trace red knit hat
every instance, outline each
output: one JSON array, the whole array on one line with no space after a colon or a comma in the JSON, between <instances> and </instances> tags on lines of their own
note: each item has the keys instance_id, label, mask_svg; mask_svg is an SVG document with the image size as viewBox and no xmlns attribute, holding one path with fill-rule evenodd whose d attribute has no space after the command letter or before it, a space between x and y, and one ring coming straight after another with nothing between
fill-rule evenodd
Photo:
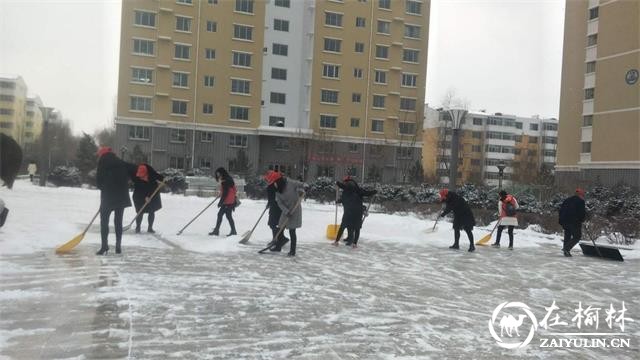
<instances>
[{"instance_id":1,"label":"red knit hat","mask_svg":"<svg viewBox=\"0 0 640 360\"><path fill-rule=\"evenodd\" d=\"M109 153L113 152L111 147L105 146L103 146L98 149L97 154L98 158L99 158L108 153Z\"/></svg>"},{"instance_id":2,"label":"red knit hat","mask_svg":"<svg viewBox=\"0 0 640 360\"><path fill-rule=\"evenodd\" d=\"M439 192L441 202L442 201L446 200L446 198L448 194L449 190L445 188L446 189L441 189Z\"/></svg>"},{"instance_id":3,"label":"red knit hat","mask_svg":"<svg viewBox=\"0 0 640 360\"><path fill-rule=\"evenodd\" d=\"M142 164L140 164L137 169L136 176L137 177L147 182L149 181L148 178L148 170L146 165Z\"/></svg>"},{"instance_id":4,"label":"red knit hat","mask_svg":"<svg viewBox=\"0 0 640 360\"><path fill-rule=\"evenodd\" d=\"M264 178L267 182L268 185L270 185L277 181L278 179L282 178L282 174L279 172L270 170L265 174Z\"/></svg>"}]
</instances>

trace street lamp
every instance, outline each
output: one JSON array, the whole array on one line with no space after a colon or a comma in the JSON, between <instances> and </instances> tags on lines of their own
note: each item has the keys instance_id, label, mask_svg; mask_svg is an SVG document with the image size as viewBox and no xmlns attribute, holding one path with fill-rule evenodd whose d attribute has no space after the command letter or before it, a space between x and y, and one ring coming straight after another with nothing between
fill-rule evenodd
<instances>
[{"instance_id":1,"label":"street lamp","mask_svg":"<svg viewBox=\"0 0 640 360\"><path fill-rule=\"evenodd\" d=\"M49 160L50 152L49 145L50 141L49 136L49 119L54 108L49 107L45 107L43 106L39 108L42 113L43 120L43 124L41 136L41 144L39 158L40 173L39 184L41 186L46 186L46 180L49 170Z\"/></svg>"},{"instance_id":2,"label":"street lamp","mask_svg":"<svg viewBox=\"0 0 640 360\"><path fill-rule=\"evenodd\" d=\"M123 145L120 150L121 158L123 160L125 160L126 153L128 152L128 148L124 145Z\"/></svg>"},{"instance_id":3,"label":"street lamp","mask_svg":"<svg viewBox=\"0 0 640 360\"><path fill-rule=\"evenodd\" d=\"M499 189L502 190L502 182L504 174L504 170L506 166L504 160L500 160L500 161L497 165L497 167L499 171Z\"/></svg>"},{"instance_id":4,"label":"street lamp","mask_svg":"<svg viewBox=\"0 0 640 360\"><path fill-rule=\"evenodd\" d=\"M452 130L451 153L450 163L449 186L449 190L455 190L457 181L458 165L459 141L460 126L462 125L463 120L467 114L467 110L461 109L451 109L447 110L451 118L452 122Z\"/></svg>"}]
</instances>

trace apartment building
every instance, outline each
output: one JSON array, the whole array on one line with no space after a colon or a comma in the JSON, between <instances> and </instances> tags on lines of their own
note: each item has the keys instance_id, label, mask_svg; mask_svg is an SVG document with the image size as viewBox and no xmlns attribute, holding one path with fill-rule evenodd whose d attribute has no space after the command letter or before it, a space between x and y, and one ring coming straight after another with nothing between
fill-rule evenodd
<instances>
[{"instance_id":1,"label":"apartment building","mask_svg":"<svg viewBox=\"0 0 640 360\"><path fill-rule=\"evenodd\" d=\"M461 121L459 147L458 184L471 183L483 183L487 185L497 185L499 181L499 172L497 166L501 161L506 165L503 176L505 183L516 182L530 182L542 172L552 170L555 164L557 141L558 120L553 118L545 119L538 117L523 117L498 113L491 114L470 111ZM452 119L450 113L444 109L427 108L423 137L423 166L425 177L429 182L449 183L449 167L451 152Z\"/></svg>"},{"instance_id":2,"label":"apartment building","mask_svg":"<svg viewBox=\"0 0 640 360\"><path fill-rule=\"evenodd\" d=\"M576 184L589 185L597 182L608 185L625 182L636 187L640 186L640 83L639 79L640 59L640 2L603 0L575 1L568 0L566 4L561 96L560 103L558 161L556 167L556 180L559 186L572 186Z\"/></svg>"},{"instance_id":3,"label":"apartment building","mask_svg":"<svg viewBox=\"0 0 640 360\"><path fill-rule=\"evenodd\" d=\"M419 159L425 95L429 0L298 0L239 0L175 1L135 0L123 2L122 11L120 68L116 127L118 151L125 156L136 148L157 168L202 169L208 171L221 165L237 173L250 164L250 172L262 172L270 168L280 169L292 176L305 178L316 176L340 177L348 173L363 178L388 181L406 181L405 170Z\"/></svg>"},{"instance_id":4,"label":"apartment building","mask_svg":"<svg viewBox=\"0 0 640 360\"><path fill-rule=\"evenodd\" d=\"M42 102L39 97L28 93L28 89L26 84L22 77L10 75L0 75L0 132L13 137L23 149L35 143L39 137L42 131L42 113L40 109Z\"/></svg>"}]
</instances>

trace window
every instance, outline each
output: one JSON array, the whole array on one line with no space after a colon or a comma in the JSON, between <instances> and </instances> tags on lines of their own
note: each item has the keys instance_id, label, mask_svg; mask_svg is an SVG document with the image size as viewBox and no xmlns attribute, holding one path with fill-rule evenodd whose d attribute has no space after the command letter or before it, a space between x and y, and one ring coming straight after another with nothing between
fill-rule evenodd
<instances>
[{"instance_id":1,"label":"window","mask_svg":"<svg viewBox=\"0 0 640 360\"><path fill-rule=\"evenodd\" d=\"M544 153L543 153L545 157L555 157L556 155L556 151L554 150L544 150Z\"/></svg>"},{"instance_id":2,"label":"window","mask_svg":"<svg viewBox=\"0 0 640 360\"><path fill-rule=\"evenodd\" d=\"M134 13L134 24L137 25L142 26L155 27L156 14L151 12L143 11L139 10L135 10Z\"/></svg>"},{"instance_id":3,"label":"window","mask_svg":"<svg viewBox=\"0 0 640 360\"><path fill-rule=\"evenodd\" d=\"M152 56L155 54L154 50L155 46L155 42L150 40L137 39L133 39L133 52L134 54L143 55L148 55Z\"/></svg>"},{"instance_id":4,"label":"window","mask_svg":"<svg viewBox=\"0 0 640 360\"><path fill-rule=\"evenodd\" d=\"M361 94L359 93L352 93L352 102L356 103L360 103L361 101Z\"/></svg>"},{"instance_id":5,"label":"window","mask_svg":"<svg viewBox=\"0 0 640 360\"><path fill-rule=\"evenodd\" d=\"M403 61L405 62L418 63L419 61L419 50L405 49L403 49Z\"/></svg>"},{"instance_id":6,"label":"window","mask_svg":"<svg viewBox=\"0 0 640 360\"><path fill-rule=\"evenodd\" d=\"M204 78L204 86L207 87L213 87L215 82L215 77L210 75L205 75Z\"/></svg>"},{"instance_id":7,"label":"window","mask_svg":"<svg viewBox=\"0 0 640 360\"><path fill-rule=\"evenodd\" d=\"M381 95L373 95L373 108L385 108L385 96Z\"/></svg>"},{"instance_id":8,"label":"window","mask_svg":"<svg viewBox=\"0 0 640 360\"><path fill-rule=\"evenodd\" d=\"M343 15L338 13L329 12L325 12L325 25L331 26L342 27L342 23Z\"/></svg>"},{"instance_id":9,"label":"window","mask_svg":"<svg viewBox=\"0 0 640 360\"><path fill-rule=\"evenodd\" d=\"M289 139L285 138L276 138L275 141L275 147L274 145L275 150L280 151L289 151L290 149L290 144Z\"/></svg>"},{"instance_id":10,"label":"window","mask_svg":"<svg viewBox=\"0 0 640 360\"><path fill-rule=\"evenodd\" d=\"M515 122L515 127L518 129L523 129L523 123L521 122Z\"/></svg>"},{"instance_id":11,"label":"window","mask_svg":"<svg viewBox=\"0 0 640 360\"><path fill-rule=\"evenodd\" d=\"M130 126L129 129L129 139L136 140L149 140L150 138L151 129L150 127L138 126Z\"/></svg>"},{"instance_id":12,"label":"window","mask_svg":"<svg viewBox=\"0 0 640 360\"><path fill-rule=\"evenodd\" d=\"M416 99L412 98L405 98L401 97L400 100L400 109L402 110L411 111L415 111L416 109Z\"/></svg>"},{"instance_id":13,"label":"window","mask_svg":"<svg viewBox=\"0 0 640 360\"><path fill-rule=\"evenodd\" d=\"M290 6L290 0L275 0L275 1L274 5L280 7L284 7L289 8Z\"/></svg>"},{"instance_id":14,"label":"window","mask_svg":"<svg viewBox=\"0 0 640 360\"><path fill-rule=\"evenodd\" d=\"M383 59L388 59L388 52L389 48L388 46L376 45L376 58Z\"/></svg>"},{"instance_id":15,"label":"window","mask_svg":"<svg viewBox=\"0 0 640 360\"><path fill-rule=\"evenodd\" d=\"M411 25L405 24L404 35L404 36L408 38L419 39L420 37L420 33L421 27L416 25Z\"/></svg>"},{"instance_id":16,"label":"window","mask_svg":"<svg viewBox=\"0 0 640 360\"><path fill-rule=\"evenodd\" d=\"M324 103L332 103L337 104L338 102L338 91L330 90L323 90L325 89L321 90L321 102Z\"/></svg>"},{"instance_id":17,"label":"window","mask_svg":"<svg viewBox=\"0 0 640 360\"><path fill-rule=\"evenodd\" d=\"M591 61L586 63L586 73L594 73L596 70L596 63L595 61Z\"/></svg>"},{"instance_id":18,"label":"window","mask_svg":"<svg viewBox=\"0 0 640 360\"><path fill-rule=\"evenodd\" d=\"M180 169L184 169L185 165L185 162L183 157L170 156L169 167L171 168Z\"/></svg>"},{"instance_id":19,"label":"window","mask_svg":"<svg viewBox=\"0 0 640 360\"><path fill-rule=\"evenodd\" d=\"M479 145L472 145L472 152L482 152L482 147Z\"/></svg>"},{"instance_id":20,"label":"window","mask_svg":"<svg viewBox=\"0 0 640 360\"><path fill-rule=\"evenodd\" d=\"M406 13L410 14L419 15L421 14L421 3L419 2L410 0L406 0L406 4L405 9Z\"/></svg>"},{"instance_id":21,"label":"window","mask_svg":"<svg viewBox=\"0 0 640 360\"><path fill-rule=\"evenodd\" d=\"M351 118L350 121L350 126L354 128L355 128L359 127L360 121L360 119L358 118Z\"/></svg>"},{"instance_id":22,"label":"window","mask_svg":"<svg viewBox=\"0 0 640 360\"><path fill-rule=\"evenodd\" d=\"M317 177L325 177L334 178L335 174L335 171L334 167L330 166L324 166L318 165L317 168Z\"/></svg>"},{"instance_id":23,"label":"window","mask_svg":"<svg viewBox=\"0 0 640 360\"><path fill-rule=\"evenodd\" d=\"M364 53L364 43L358 42L356 42L354 51L357 53Z\"/></svg>"},{"instance_id":24,"label":"window","mask_svg":"<svg viewBox=\"0 0 640 360\"><path fill-rule=\"evenodd\" d=\"M365 27L366 25L366 19L362 17L356 17L356 27Z\"/></svg>"},{"instance_id":25,"label":"window","mask_svg":"<svg viewBox=\"0 0 640 360\"><path fill-rule=\"evenodd\" d=\"M595 7L590 9L589 10L589 20L591 20L595 19L599 17L599 7Z\"/></svg>"},{"instance_id":26,"label":"window","mask_svg":"<svg viewBox=\"0 0 640 360\"><path fill-rule=\"evenodd\" d=\"M186 101L178 100L172 100L172 114L186 115L187 113L187 103Z\"/></svg>"},{"instance_id":27,"label":"window","mask_svg":"<svg viewBox=\"0 0 640 360\"><path fill-rule=\"evenodd\" d=\"M399 147L397 148L396 149L396 155L398 159L408 159L412 158L413 152L413 148L407 147Z\"/></svg>"},{"instance_id":28,"label":"window","mask_svg":"<svg viewBox=\"0 0 640 360\"><path fill-rule=\"evenodd\" d=\"M380 84L387 84L387 80L386 79L387 71L375 70L375 77L374 82Z\"/></svg>"},{"instance_id":29,"label":"window","mask_svg":"<svg viewBox=\"0 0 640 360\"><path fill-rule=\"evenodd\" d=\"M231 79L231 93L240 94L250 94L250 82L249 80L237 79Z\"/></svg>"},{"instance_id":30,"label":"window","mask_svg":"<svg viewBox=\"0 0 640 360\"><path fill-rule=\"evenodd\" d=\"M274 19L274 27L273 25L274 30L279 31L289 32L289 21L280 19Z\"/></svg>"},{"instance_id":31,"label":"window","mask_svg":"<svg viewBox=\"0 0 640 360\"><path fill-rule=\"evenodd\" d=\"M534 123L530 124L530 130L534 131L538 131L539 129L539 125L537 124Z\"/></svg>"},{"instance_id":32,"label":"window","mask_svg":"<svg viewBox=\"0 0 640 360\"><path fill-rule=\"evenodd\" d=\"M132 68L132 80L130 81L137 83L152 84L153 82L153 70L149 69L137 68Z\"/></svg>"},{"instance_id":33,"label":"window","mask_svg":"<svg viewBox=\"0 0 640 360\"><path fill-rule=\"evenodd\" d=\"M131 96L130 99L130 110L135 111L151 112L151 104L152 98L148 97L135 96Z\"/></svg>"},{"instance_id":34,"label":"window","mask_svg":"<svg viewBox=\"0 0 640 360\"><path fill-rule=\"evenodd\" d=\"M32 128L34 124L32 121L29 121L25 122L26 129L27 128Z\"/></svg>"},{"instance_id":35,"label":"window","mask_svg":"<svg viewBox=\"0 0 640 360\"><path fill-rule=\"evenodd\" d=\"M0 81L0 88L13 89L17 88L16 87L16 84L12 82L2 81Z\"/></svg>"},{"instance_id":36,"label":"window","mask_svg":"<svg viewBox=\"0 0 640 360\"><path fill-rule=\"evenodd\" d=\"M0 122L0 128L8 129L12 129L13 127L13 123L11 122ZM13 110L9 109L0 109L0 115L11 115L13 112ZM9 111L12 113L8 114L4 112L8 112Z\"/></svg>"},{"instance_id":37,"label":"window","mask_svg":"<svg viewBox=\"0 0 640 360\"><path fill-rule=\"evenodd\" d=\"M483 120L482 118L478 118L474 117L473 120L473 125L481 125L483 124Z\"/></svg>"},{"instance_id":38,"label":"window","mask_svg":"<svg viewBox=\"0 0 640 360\"><path fill-rule=\"evenodd\" d=\"M582 142L581 145L581 153L591 153L591 142Z\"/></svg>"},{"instance_id":39,"label":"window","mask_svg":"<svg viewBox=\"0 0 640 360\"><path fill-rule=\"evenodd\" d=\"M285 123L285 119L284 117L274 116L270 116L269 119L269 126L284 127Z\"/></svg>"},{"instance_id":40,"label":"window","mask_svg":"<svg viewBox=\"0 0 640 360\"><path fill-rule=\"evenodd\" d=\"M543 129L547 131L557 131L558 129L558 125L555 123L544 123L543 125Z\"/></svg>"},{"instance_id":41,"label":"window","mask_svg":"<svg viewBox=\"0 0 640 360\"><path fill-rule=\"evenodd\" d=\"M472 138L477 139L481 139L482 137L482 133L477 131L473 131L472 134Z\"/></svg>"},{"instance_id":42,"label":"window","mask_svg":"<svg viewBox=\"0 0 640 360\"><path fill-rule=\"evenodd\" d=\"M287 80L287 71L286 69L276 68L272 68L271 74L271 78L274 79L283 80Z\"/></svg>"},{"instance_id":43,"label":"window","mask_svg":"<svg viewBox=\"0 0 640 360\"><path fill-rule=\"evenodd\" d=\"M377 33L386 34L390 34L390 27L391 23L387 21L378 20L377 23Z\"/></svg>"},{"instance_id":44,"label":"window","mask_svg":"<svg viewBox=\"0 0 640 360\"><path fill-rule=\"evenodd\" d=\"M218 0L208 0L208 4L212 5L217 4L218 4Z\"/></svg>"},{"instance_id":45,"label":"window","mask_svg":"<svg viewBox=\"0 0 640 360\"><path fill-rule=\"evenodd\" d=\"M271 103L280 104L286 104L286 95L285 93L271 92L270 95L270 101Z\"/></svg>"},{"instance_id":46,"label":"window","mask_svg":"<svg viewBox=\"0 0 640 360\"><path fill-rule=\"evenodd\" d=\"M383 120L373 119L371 123L371 131L374 132L384 132L384 122Z\"/></svg>"},{"instance_id":47,"label":"window","mask_svg":"<svg viewBox=\"0 0 640 360\"><path fill-rule=\"evenodd\" d=\"M200 132L200 141L203 142L213 142L214 134L213 132Z\"/></svg>"},{"instance_id":48,"label":"window","mask_svg":"<svg viewBox=\"0 0 640 360\"><path fill-rule=\"evenodd\" d=\"M187 32L191 32L191 23L192 19L190 18L180 16L176 16L176 30L179 31Z\"/></svg>"},{"instance_id":49,"label":"window","mask_svg":"<svg viewBox=\"0 0 640 360\"><path fill-rule=\"evenodd\" d=\"M284 44L273 43L272 48L272 53L275 55L288 56L288 45Z\"/></svg>"},{"instance_id":50,"label":"window","mask_svg":"<svg viewBox=\"0 0 640 360\"><path fill-rule=\"evenodd\" d=\"M240 147L245 148L247 147L248 137L247 135L243 135L231 134L229 140L230 138L229 146L232 147Z\"/></svg>"},{"instance_id":51,"label":"window","mask_svg":"<svg viewBox=\"0 0 640 360\"><path fill-rule=\"evenodd\" d=\"M553 137L543 137L542 140L543 143L546 144L557 144L557 138Z\"/></svg>"},{"instance_id":52,"label":"window","mask_svg":"<svg viewBox=\"0 0 640 360\"><path fill-rule=\"evenodd\" d=\"M200 169L211 169L211 160L210 158L206 158L200 157L199 160L198 165Z\"/></svg>"},{"instance_id":53,"label":"window","mask_svg":"<svg viewBox=\"0 0 640 360\"><path fill-rule=\"evenodd\" d=\"M593 115L586 115L584 116L583 117L583 126L585 127L592 126L593 122Z\"/></svg>"},{"instance_id":54,"label":"window","mask_svg":"<svg viewBox=\"0 0 640 360\"><path fill-rule=\"evenodd\" d=\"M405 87L417 87L417 75L415 74L402 73L402 76L401 85Z\"/></svg>"},{"instance_id":55,"label":"window","mask_svg":"<svg viewBox=\"0 0 640 360\"><path fill-rule=\"evenodd\" d=\"M340 69L340 65L323 64L323 77L334 78L339 78Z\"/></svg>"},{"instance_id":56,"label":"window","mask_svg":"<svg viewBox=\"0 0 640 360\"><path fill-rule=\"evenodd\" d=\"M235 6L235 11L249 13L253 14L253 12L254 0L234 0L236 1Z\"/></svg>"},{"instance_id":57,"label":"window","mask_svg":"<svg viewBox=\"0 0 640 360\"><path fill-rule=\"evenodd\" d=\"M188 4L188 5L192 4L192 0L177 0L176 2L180 4Z\"/></svg>"},{"instance_id":58,"label":"window","mask_svg":"<svg viewBox=\"0 0 640 360\"><path fill-rule=\"evenodd\" d=\"M234 24L234 34L233 38L235 39L248 40L252 40L252 33L253 27L249 26L243 25Z\"/></svg>"},{"instance_id":59,"label":"window","mask_svg":"<svg viewBox=\"0 0 640 360\"><path fill-rule=\"evenodd\" d=\"M173 87L177 87L188 88L188 78L189 74L187 73L177 72L173 72L173 81L172 85Z\"/></svg>"},{"instance_id":60,"label":"window","mask_svg":"<svg viewBox=\"0 0 640 360\"><path fill-rule=\"evenodd\" d=\"M527 152L528 156L537 156L537 150L528 150Z\"/></svg>"},{"instance_id":61,"label":"window","mask_svg":"<svg viewBox=\"0 0 640 360\"><path fill-rule=\"evenodd\" d=\"M337 39L328 38L324 38L324 49L325 51L336 52L341 52L341 40Z\"/></svg>"},{"instance_id":62,"label":"window","mask_svg":"<svg viewBox=\"0 0 640 360\"><path fill-rule=\"evenodd\" d=\"M514 138L516 142L522 142L523 137L521 136L523 135L514 135Z\"/></svg>"},{"instance_id":63,"label":"window","mask_svg":"<svg viewBox=\"0 0 640 360\"><path fill-rule=\"evenodd\" d=\"M348 143L348 151L352 153L356 153L359 152L359 148L358 144L354 143Z\"/></svg>"},{"instance_id":64,"label":"window","mask_svg":"<svg viewBox=\"0 0 640 360\"><path fill-rule=\"evenodd\" d=\"M380 145L371 145L370 148L370 152L371 156L376 157L382 157L384 153L384 147Z\"/></svg>"},{"instance_id":65,"label":"window","mask_svg":"<svg viewBox=\"0 0 640 360\"><path fill-rule=\"evenodd\" d=\"M398 128L399 134L404 135L416 135L416 124L411 122L399 122L398 124Z\"/></svg>"},{"instance_id":66,"label":"window","mask_svg":"<svg viewBox=\"0 0 640 360\"><path fill-rule=\"evenodd\" d=\"M358 79L362 79L363 77L363 69L359 68L354 68L354 77Z\"/></svg>"},{"instance_id":67,"label":"window","mask_svg":"<svg viewBox=\"0 0 640 360\"><path fill-rule=\"evenodd\" d=\"M251 67L251 54L238 52L233 51L233 65L237 66L246 67Z\"/></svg>"},{"instance_id":68,"label":"window","mask_svg":"<svg viewBox=\"0 0 640 360\"><path fill-rule=\"evenodd\" d=\"M587 37L587 46L593 46L597 45L597 34L592 34Z\"/></svg>"},{"instance_id":69,"label":"window","mask_svg":"<svg viewBox=\"0 0 640 360\"><path fill-rule=\"evenodd\" d=\"M320 115L320 127L323 128L328 128L335 129L337 125L337 116L329 115Z\"/></svg>"},{"instance_id":70,"label":"window","mask_svg":"<svg viewBox=\"0 0 640 360\"><path fill-rule=\"evenodd\" d=\"M190 51L191 47L190 45L176 44L175 45L174 58L179 59L190 59Z\"/></svg>"},{"instance_id":71,"label":"window","mask_svg":"<svg viewBox=\"0 0 640 360\"><path fill-rule=\"evenodd\" d=\"M237 106L231 106L230 109L230 119L235 120L245 121L249 121L249 108Z\"/></svg>"},{"instance_id":72,"label":"window","mask_svg":"<svg viewBox=\"0 0 640 360\"><path fill-rule=\"evenodd\" d=\"M185 143L186 141L186 130L184 129L171 129L170 134L170 142L177 143Z\"/></svg>"},{"instance_id":73,"label":"window","mask_svg":"<svg viewBox=\"0 0 640 360\"><path fill-rule=\"evenodd\" d=\"M204 103L203 106L203 114L213 114L213 104Z\"/></svg>"},{"instance_id":74,"label":"window","mask_svg":"<svg viewBox=\"0 0 640 360\"><path fill-rule=\"evenodd\" d=\"M212 60L216 58L216 53L215 49L207 48L205 50L205 59Z\"/></svg>"},{"instance_id":75,"label":"window","mask_svg":"<svg viewBox=\"0 0 640 360\"><path fill-rule=\"evenodd\" d=\"M584 90L584 96L585 100L587 100L594 99L595 91L595 89L593 88L588 88Z\"/></svg>"},{"instance_id":76,"label":"window","mask_svg":"<svg viewBox=\"0 0 640 360\"><path fill-rule=\"evenodd\" d=\"M213 21L207 21L206 24L206 31L209 32L217 32L217 22Z\"/></svg>"},{"instance_id":77,"label":"window","mask_svg":"<svg viewBox=\"0 0 640 360\"><path fill-rule=\"evenodd\" d=\"M13 102L15 100L15 96L11 95L6 95L2 94L1 96L0 94L0 101ZM32 106L32 104L27 104L30 106Z\"/></svg>"},{"instance_id":78,"label":"window","mask_svg":"<svg viewBox=\"0 0 640 360\"><path fill-rule=\"evenodd\" d=\"M382 9L390 9L391 7L391 0L379 0L378 3L378 7Z\"/></svg>"}]
</instances>

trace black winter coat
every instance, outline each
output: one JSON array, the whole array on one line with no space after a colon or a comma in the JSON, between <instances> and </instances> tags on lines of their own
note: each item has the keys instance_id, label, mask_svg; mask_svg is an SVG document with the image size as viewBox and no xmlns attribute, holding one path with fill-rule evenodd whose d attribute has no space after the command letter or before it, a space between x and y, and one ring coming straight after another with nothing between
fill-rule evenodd
<instances>
[{"instance_id":1,"label":"black winter coat","mask_svg":"<svg viewBox=\"0 0 640 360\"><path fill-rule=\"evenodd\" d=\"M454 215L453 228L459 230L472 230L476 223L472 212L465 199L456 193L449 190L445 201L446 207L441 216L445 216L452 211Z\"/></svg>"},{"instance_id":2,"label":"black winter coat","mask_svg":"<svg viewBox=\"0 0 640 360\"><path fill-rule=\"evenodd\" d=\"M163 181L164 177L156 172L149 164L141 164L147 166L148 176L148 182L141 179L134 175L134 181L133 201L137 212L144 206L145 198L151 196L159 185L158 181ZM160 190L145 208L143 212L144 213L154 212L162 208Z\"/></svg>"},{"instance_id":3,"label":"black winter coat","mask_svg":"<svg viewBox=\"0 0 640 360\"><path fill-rule=\"evenodd\" d=\"M349 180L345 182L336 182L337 186L341 188L343 191L341 198L338 202L342 202L344 208L344 212L341 225L348 228L360 229L362 224L364 210L363 207L363 197L375 195L376 193L375 189L371 191L360 188L356 182L352 180Z\"/></svg>"},{"instance_id":4,"label":"black winter coat","mask_svg":"<svg viewBox=\"0 0 640 360\"><path fill-rule=\"evenodd\" d=\"M574 225L579 225L584 221L586 216L585 203L583 199L576 195L574 195L564 200L559 210L559 224L563 226Z\"/></svg>"},{"instance_id":5,"label":"black winter coat","mask_svg":"<svg viewBox=\"0 0 640 360\"><path fill-rule=\"evenodd\" d=\"M96 180L97 186L101 191L101 203L100 208L104 211L109 211L121 208L125 208L131 206L131 202L129 196L129 191L128 180L134 178L137 167L120 159L114 153L107 153L100 157L98 161Z\"/></svg>"},{"instance_id":6,"label":"black winter coat","mask_svg":"<svg viewBox=\"0 0 640 360\"><path fill-rule=\"evenodd\" d=\"M267 186L267 197L268 201L267 205L269 209L269 215L268 224L270 227L279 226L279 221L281 217L282 211L278 205L276 201L276 194L277 190L273 184Z\"/></svg>"}]
</instances>

